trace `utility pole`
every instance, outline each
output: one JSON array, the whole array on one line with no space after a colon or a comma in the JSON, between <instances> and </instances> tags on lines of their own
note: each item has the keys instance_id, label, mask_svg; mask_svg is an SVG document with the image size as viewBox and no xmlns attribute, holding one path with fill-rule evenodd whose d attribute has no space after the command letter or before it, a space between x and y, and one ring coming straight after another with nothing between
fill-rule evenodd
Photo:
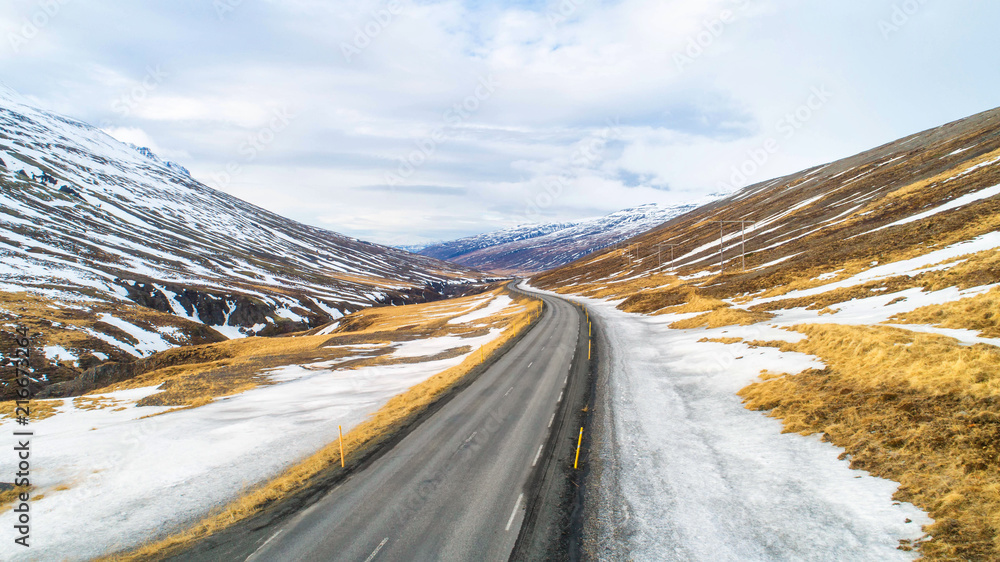
<instances>
[{"instance_id":1,"label":"utility pole","mask_svg":"<svg viewBox=\"0 0 1000 562\"><path fill-rule=\"evenodd\" d=\"M752 225L756 223L755 221L743 220L739 220L735 221L712 221L720 224L720 274L724 272L724 224L739 224L741 229L741 256L742 270L745 271L745 239L746 225L748 224Z\"/></svg>"},{"instance_id":2,"label":"utility pole","mask_svg":"<svg viewBox=\"0 0 1000 562\"><path fill-rule=\"evenodd\" d=\"M724 232L723 234L724 221L718 221L720 225L720 276L724 271Z\"/></svg>"},{"instance_id":3,"label":"utility pole","mask_svg":"<svg viewBox=\"0 0 1000 562\"><path fill-rule=\"evenodd\" d=\"M662 268L662 247L665 246L670 247L671 253L671 258L670 265L673 266L674 262L674 248L680 246L680 244L676 244L670 243L663 242L656 244L658 249L658 263L660 268Z\"/></svg>"}]
</instances>

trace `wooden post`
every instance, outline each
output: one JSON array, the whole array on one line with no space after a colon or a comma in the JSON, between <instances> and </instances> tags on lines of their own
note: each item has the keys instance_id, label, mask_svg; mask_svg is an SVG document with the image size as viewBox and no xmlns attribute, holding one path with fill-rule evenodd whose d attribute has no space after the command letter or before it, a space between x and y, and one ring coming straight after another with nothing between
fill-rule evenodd
<instances>
[{"instance_id":1,"label":"wooden post","mask_svg":"<svg viewBox=\"0 0 1000 562\"><path fill-rule=\"evenodd\" d=\"M579 458L580 450L582 443L583 427L581 427L579 433L577 450L576 451L576 455L574 463L574 469L578 469L578 462Z\"/></svg>"},{"instance_id":2,"label":"wooden post","mask_svg":"<svg viewBox=\"0 0 1000 562\"><path fill-rule=\"evenodd\" d=\"M338 426L339 433L340 437L340 449L341 463L342 469L345 465L344 452L343 439L342 430L342 426Z\"/></svg>"}]
</instances>

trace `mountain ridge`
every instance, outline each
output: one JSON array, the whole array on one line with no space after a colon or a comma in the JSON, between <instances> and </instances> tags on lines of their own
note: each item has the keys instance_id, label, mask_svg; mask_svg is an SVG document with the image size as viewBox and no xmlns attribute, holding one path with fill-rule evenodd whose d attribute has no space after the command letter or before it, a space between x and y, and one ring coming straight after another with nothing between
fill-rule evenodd
<instances>
[{"instance_id":1,"label":"mountain ridge","mask_svg":"<svg viewBox=\"0 0 1000 562\"><path fill-rule=\"evenodd\" d=\"M618 211L605 216L566 222L524 225L428 246L420 250L420 254L472 267L503 273L535 273L564 265L590 253L618 243L697 207L697 203L664 206L647 204Z\"/></svg>"},{"instance_id":2,"label":"mountain ridge","mask_svg":"<svg viewBox=\"0 0 1000 562\"><path fill-rule=\"evenodd\" d=\"M45 335L40 342L78 367L94 364L94 355L125 361L171 347L253 335L271 335L314 327L368 306L430 300L464 290L484 277L472 269L362 241L288 219L195 181L182 166L162 160L150 151L121 143L94 126L38 108L10 89L0 89L0 321L7 329L22 323Z\"/></svg>"}]
</instances>

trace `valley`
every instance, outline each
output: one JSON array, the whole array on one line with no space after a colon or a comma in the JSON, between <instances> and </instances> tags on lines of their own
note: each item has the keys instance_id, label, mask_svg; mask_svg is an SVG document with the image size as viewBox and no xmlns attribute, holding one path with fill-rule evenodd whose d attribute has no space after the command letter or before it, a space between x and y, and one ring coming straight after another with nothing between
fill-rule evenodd
<instances>
[{"instance_id":1,"label":"valley","mask_svg":"<svg viewBox=\"0 0 1000 562\"><path fill-rule=\"evenodd\" d=\"M19 362L18 347L30 348L30 415L19 415L14 379L5 381L0 423L9 441L25 417L33 430L31 485L0 490L0 509L12 515L20 493L30 494L33 525L60 531L39 541L29 557L2 542L2 559L222 560L376 559L769 559L990 560L1000 554L1000 448L1000 329L1000 110L995 109L911 135L856 155L685 205L635 207L597 219L517 227L423 248L420 256L295 222L199 183L181 166L114 139L90 125L40 109L10 90L0 91L0 317L4 366ZM15 473L11 458L1 458L2 472Z\"/></svg>"}]
</instances>

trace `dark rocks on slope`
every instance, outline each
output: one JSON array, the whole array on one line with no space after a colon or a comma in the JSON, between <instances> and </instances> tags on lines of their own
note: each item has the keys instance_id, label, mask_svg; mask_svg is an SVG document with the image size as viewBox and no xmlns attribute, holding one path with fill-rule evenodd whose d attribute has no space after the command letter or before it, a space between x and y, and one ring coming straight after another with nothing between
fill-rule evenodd
<instances>
[{"instance_id":1,"label":"dark rocks on slope","mask_svg":"<svg viewBox=\"0 0 1000 562\"><path fill-rule=\"evenodd\" d=\"M175 302L181 306L189 316L195 317L208 326L222 326L227 325L248 328L261 324L267 324L269 319L275 316L275 307L242 295L216 294L198 290L164 284L163 287L176 295ZM174 313L170 300L164 292L151 283L116 280L128 293L128 298L140 305L170 314Z\"/></svg>"}]
</instances>

